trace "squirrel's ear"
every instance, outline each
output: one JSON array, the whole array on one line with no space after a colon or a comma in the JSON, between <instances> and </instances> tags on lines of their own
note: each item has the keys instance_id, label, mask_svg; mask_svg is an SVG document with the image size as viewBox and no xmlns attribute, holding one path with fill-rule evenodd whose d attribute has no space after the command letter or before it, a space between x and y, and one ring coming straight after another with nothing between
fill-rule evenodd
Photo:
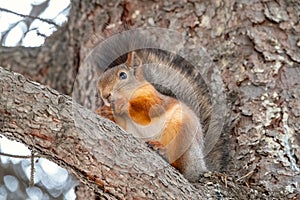
<instances>
[{"instance_id":1,"label":"squirrel's ear","mask_svg":"<svg viewBox=\"0 0 300 200\"><path fill-rule=\"evenodd\" d=\"M128 53L126 63L125 61L126 66L130 67L131 68L135 68L141 65L141 63L142 63L140 58L139 57L136 53L137 52L131 51L133 52Z\"/></svg>"}]
</instances>

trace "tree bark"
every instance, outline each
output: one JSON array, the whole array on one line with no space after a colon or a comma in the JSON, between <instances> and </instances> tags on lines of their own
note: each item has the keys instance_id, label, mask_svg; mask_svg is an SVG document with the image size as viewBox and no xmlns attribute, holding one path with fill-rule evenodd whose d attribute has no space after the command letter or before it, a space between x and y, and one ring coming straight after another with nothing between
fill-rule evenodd
<instances>
[{"instance_id":1,"label":"tree bark","mask_svg":"<svg viewBox=\"0 0 300 200\"><path fill-rule=\"evenodd\" d=\"M200 199L217 196L215 191L203 186L196 189L179 173L156 154L140 142L111 122L98 116L90 111L73 102L71 98L39 84L25 79L22 75L9 72L0 67L0 112L1 116L0 133L6 137L22 142L52 161L72 172L84 183L95 190L99 195L113 199L133 199L137 198L158 199Z\"/></svg>"}]
</instances>

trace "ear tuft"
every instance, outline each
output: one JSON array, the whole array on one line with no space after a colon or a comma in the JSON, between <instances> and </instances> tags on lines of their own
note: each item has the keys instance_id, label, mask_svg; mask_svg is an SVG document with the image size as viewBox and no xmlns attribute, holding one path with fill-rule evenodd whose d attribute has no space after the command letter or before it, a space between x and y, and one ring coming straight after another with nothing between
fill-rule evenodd
<instances>
[{"instance_id":1,"label":"ear tuft","mask_svg":"<svg viewBox=\"0 0 300 200\"><path fill-rule=\"evenodd\" d=\"M137 53L133 51L128 53L126 63L125 61L126 66L130 67L131 68L135 68L141 65L141 62L142 64L140 57L136 54Z\"/></svg>"}]
</instances>

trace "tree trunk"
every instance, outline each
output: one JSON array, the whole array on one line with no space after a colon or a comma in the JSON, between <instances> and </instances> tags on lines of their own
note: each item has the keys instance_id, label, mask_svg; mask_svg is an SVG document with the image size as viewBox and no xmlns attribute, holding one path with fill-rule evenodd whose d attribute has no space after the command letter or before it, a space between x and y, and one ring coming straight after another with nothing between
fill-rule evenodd
<instances>
[{"instance_id":1,"label":"tree trunk","mask_svg":"<svg viewBox=\"0 0 300 200\"><path fill-rule=\"evenodd\" d=\"M201 48L205 48L213 61L212 66L219 71L226 88L229 103L232 104L230 121L235 123L234 131L229 133L230 153L230 160L226 173L238 182L233 184L240 189L237 184L246 186L271 196L282 195L287 198L297 198L300 192L299 186L300 182L300 133L300 87L299 83L300 69L300 4L298 0L285 0L273 1L257 0L253 1L217 0L199 2L194 1L97 1L90 2L73 0L68 23L49 38L43 47L38 48L0 47L0 58L2 66L21 73L60 92L70 95L75 87L73 94L74 99L87 108L93 109L94 94L92 88L98 73L88 66L93 65L85 60L90 50L101 40L123 29L124 24L132 29L153 26L166 28L180 32L186 39L184 46L186 52ZM50 149L44 151L42 146L29 140L22 139L11 131L12 137L28 145L33 145L48 155L57 155ZM113 192L109 189L103 189L102 195L111 193L121 195L119 190ZM202 59L200 55L190 54L189 56L196 62ZM191 189L188 183L182 182L188 189L198 195L197 191ZM10 119L10 114L6 113L3 127L7 127L5 120ZM89 171L81 166L80 174L87 179L83 172ZM177 179L181 181L181 176L176 174L173 181ZM76 79L75 75L79 70L81 77ZM40 132L33 133L35 137L42 136ZM1 111L5 111L7 102L4 107L0 107ZM71 140L79 143L79 138L75 138ZM83 84L82 80L93 80ZM56 138L52 136L43 140ZM13 103L13 97L8 103ZM164 177L168 175L160 173ZM83 148L88 148L81 144Z\"/></svg>"}]
</instances>

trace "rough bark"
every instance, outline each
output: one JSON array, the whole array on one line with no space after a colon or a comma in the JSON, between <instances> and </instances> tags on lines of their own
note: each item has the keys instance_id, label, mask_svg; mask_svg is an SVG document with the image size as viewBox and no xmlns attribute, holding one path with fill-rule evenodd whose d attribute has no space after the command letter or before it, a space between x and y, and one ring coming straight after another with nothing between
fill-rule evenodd
<instances>
[{"instance_id":1,"label":"rough bark","mask_svg":"<svg viewBox=\"0 0 300 200\"><path fill-rule=\"evenodd\" d=\"M1 118L0 131L2 135L21 142L29 146L42 155L72 172L83 182L103 197L107 197L111 199L132 199L136 198L159 199L198 199L216 196L216 192L204 186L196 189L175 170L160 157L140 142L111 122L98 116L90 111L73 102L68 96L62 95L52 89L27 80L20 74L12 73L0 68L0 110Z\"/></svg>"},{"instance_id":2,"label":"rough bark","mask_svg":"<svg viewBox=\"0 0 300 200\"><path fill-rule=\"evenodd\" d=\"M230 155L231 161L228 167L227 173L235 177L241 183L266 193L268 195L275 191L280 192L290 198L296 197L299 192L300 133L300 107L299 103L300 93L299 81L300 51L300 4L298 0L278 1L255 0L251 1L220 0L204 1L173 1L72 1L72 8L68 23L59 31L46 41L45 47L31 50L34 54L29 54L24 50L14 51L4 58L0 57L2 65L31 76L32 78L68 94L72 91L72 84L75 78L74 73L78 71L79 64L84 64L87 53L99 39L108 36L121 29L126 24L133 28L138 27L155 26L167 28L181 32L186 38L185 50L205 47L214 62L214 66L221 71L222 78L227 89L226 93L233 104L231 119L236 121L235 131L230 134L230 142L231 148ZM84 87L79 96L80 103L88 107L91 103L90 94L89 85L82 85L78 82L76 87ZM96 74L92 71L88 71L81 76L91 79ZM31 55L40 55L24 62L18 61L18 57L26 59ZM190 55L196 62L200 59L198 55ZM37 72L47 72L36 77Z\"/></svg>"}]
</instances>

